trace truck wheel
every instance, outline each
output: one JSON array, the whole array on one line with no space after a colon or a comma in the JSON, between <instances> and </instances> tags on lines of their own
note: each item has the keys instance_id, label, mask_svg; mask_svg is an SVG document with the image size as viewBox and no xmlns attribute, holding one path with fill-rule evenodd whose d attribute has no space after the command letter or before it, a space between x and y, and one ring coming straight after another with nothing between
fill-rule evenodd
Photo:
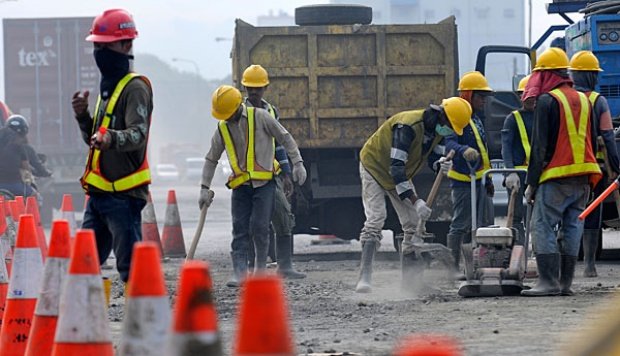
<instances>
[{"instance_id":1,"label":"truck wheel","mask_svg":"<svg viewBox=\"0 0 620 356\"><path fill-rule=\"evenodd\" d=\"M295 9L295 23L300 26L311 25L341 25L362 24L366 25L371 23L372 19L372 8L367 6L357 5L325 4L320 5L311 5L299 7Z\"/></svg>"}]
</instances>

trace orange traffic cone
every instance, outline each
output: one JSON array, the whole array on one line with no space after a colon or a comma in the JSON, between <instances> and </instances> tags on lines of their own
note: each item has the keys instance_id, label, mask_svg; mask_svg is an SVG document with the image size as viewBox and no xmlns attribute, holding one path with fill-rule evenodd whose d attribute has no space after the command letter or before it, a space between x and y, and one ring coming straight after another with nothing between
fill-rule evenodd
<instances>
[{"instance_id":1,"label":"orange traffic cone","mask_svg":"<svg viewBox=\"0 0 620 356\"><path fill-rule=\"evenodd\" d=\"M172 356L196 355L213 356L222 356L222 347L217 325L217 314L212 295L212 282L209 272L208 263L201 261L189 261L182 266L177 289L177 298L173 313L172 331L168 337L165 355Z\"/></svg>"},{"instance_id":2,"label":"orange traffic cone","mask_svg":"<svg viewBox=\"0 0 620 356\"><path fill-rule=\"evenodd\" d=\"M16 221L19 221L19 216L26 213L26 206L25 201L23 196L15 196L15 202L17 210L16 209L17 215Z\"/></svg>"},{"instance_id":3,"label":"orange traffic cone","mask_svg":"<svg viewBox=\"0 0 620 356\"><path fill-rule=\"evenodd\" d=\"M164 256L175 258L186 258L186 252L180 218L175 191L173 190L169 190L167 200L167 206L165 214L165 220L162 237Z\"/></svg>"},{"instance_id":4,"label":"orange traffic cone","mask_svg":"<svg viewBox=\"0 0 620 356\"><path fill-rule=\"evenodd\" d=\"M20 219L13 265L13 272L10 279L5 309L0 335L0 355L23 355L25 351L29 334L43 270L43 265L38 242L34 217L28 214L23 214Z\"/></svg>"},{"instance_id":5,"label":"orange traffic cone","mask_svg":"<svg viewBox=\"0 0 620 356\"><path fill-rule=\"evenodd\" d=\"M26 213L34 216L39 247L40 247L42 256L44 262L47 255L47 245L44 231L41 223L37 199L33 196L31 196L26 199Z\"/></svg>"},{"instance_id":6,"label":"orange traffic cone","mask_svg":"<svg viewBox=\"0 0 620 356\"><path fill-rule=\"evenodd\" d=\"M9 229L5 212L7 206L6 202L2 199L0 199L0 246L1 250L0 254L2 258L5 262L7 271L10 275L11 264L13 257L10 238L9 235Z\"/></svg>"},{"instance_id":7,"label":"orange traffic cone","mask_svg":"<svg viewBox=\"0 0 620 356\"><path fill-rule=\"evenodd\" d=\"M158 245L151 241L139 242L134 245L127 292L125 315L123 326L122 337L118 352L120 356L140 355L144 356L153 355L161 355L165 345L165 339L170 323L170 308L160 260L161 256Z\"/></svg>"},{"instance_id":8,"label":"orange traffic cone","mask_svg":"<svg viewBox=\"0 0 620 356\"><path fill-rule=\"evenodd\" d=\"M463 354L457 341L450 337L442 335L424 334L415 334L405 337L396 347L393 354L395 356L461 356Z\"/></svg>"},{"instance_id":9,"label":"orange traffic cone","mask_svg":"<svg viewBox=\"0 0 620 356\"><path fill-rule=\"evenodd\" d=\"M105 299L94 233L91 229L77 230L73 245L69 269L69 273L64 284L60 298L59 315L52 354L58 356L82 356L87 355L110 356L114 354L105 306Z\"/></svg>"},{"instance_id":10,"label":"orange traffic cone","mask_svg":"<svg viewBox=\"0 0 620 356\"><path fill-rule=\"evenodd\" d=\"M143 209L141 213L142 219L142 241L151 241L155 243L159 249L161 255L163 255L163 250L160 238L154 207L152 200L151 194L149 192L147 203Z\"/></svg>"},{"instance_id":11,"label":"orange traffic cone","mask_svg":"<svg viewBox=\"0 0 620 356\"><path fill-rule=\"evenodd\" d=\"M58 316L59 303L60 293L64 279L66 278L69 263L70 253L70 225L68 221L64 220L58 220L53 222L51 234L49 253L45 263L41 288L37 302L34 315L34 319L28 340L26 351L26 356L47 356L51 355Z\"/></svg>"},{"instance_id":12,"label":"orange traffic cone","mask_svg":"<svg viewBox=\"0 0 620 356\"><path fill-rule=\"evenodd\" d=\"M73 205L72 196L71 194L64 194L63 197L61 207L61 219L67 220L69 224L70 230L70 236L73 237L75 236L75 232L77 228L76 219Z\"/></svg>"},{"instance_id":13,"label":"orange traffic cone","mask_svg":"<svg viewBox=\"0 0 620 356\"><path fill-rule=\"evenodd\" d=\"M290 356L295 355L293 340L288 321L288 310L281 279L279 276L262 274L253 276L246 279L242 287L238 317L239 322L234 345L233 355L239 356L244 355L273 355Z\"/></svg>"}]
</instances>

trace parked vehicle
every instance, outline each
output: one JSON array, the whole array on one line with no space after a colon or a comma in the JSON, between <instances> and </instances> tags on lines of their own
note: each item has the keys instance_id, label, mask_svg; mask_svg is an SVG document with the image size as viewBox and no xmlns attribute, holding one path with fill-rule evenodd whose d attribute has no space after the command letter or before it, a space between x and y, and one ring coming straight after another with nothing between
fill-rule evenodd
<instances>
[{"instance_id":1,"label":"parked vehicle","mask_svg":"<svg viewBox=\"0 0 620 356\"><path fill-rule=\"evenodd\" d=\"M185 159L185 172L184 179L189 182L200 182L202 176L202 172L204 165L205 159L201 157L191 157Z\"/></svg>"},{"instance_id":2,"label":"parked vehicle","mask_svg":"<svg viewBox=\"0 0 620 356\"><path fill-rule=\"evenodd\" d=\"M155 168L155 172L154 179L155 182L174 182L179 180L179 173L178 169L175 165L171 164L157 164Z\"/></svg>"}]
</instances>

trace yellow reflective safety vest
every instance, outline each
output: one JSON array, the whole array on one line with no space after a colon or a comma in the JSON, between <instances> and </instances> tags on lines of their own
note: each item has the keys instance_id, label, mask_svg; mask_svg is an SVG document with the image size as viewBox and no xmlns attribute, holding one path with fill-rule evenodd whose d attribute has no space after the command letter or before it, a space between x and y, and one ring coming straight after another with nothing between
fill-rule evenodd
<instances>
[{"instance_id":1,"label":"yellow reflective safety vest","mask_svg":"<svg viewBox=\"0 0 620 356\"><path fill-rule=\"evenodd\" d=\"M81 179L81 184L86 191L89 185L106 192L121 192L130 190L143 185L151 184L151 176L146 152L140 167L134 172L126 176L111 182L102 175L100 168L100 156L101 152L99 149L91 148L89 154L84 174ZM106 106L104 116L102 121L100 127L108 128L117 102L124 89L131 80L135 78L139 78L144 81L150 86L149 80L145 77L136 73L128 73L117 84ZM93 135L98 128L95 127L100 106L102 101L99 95L97 102L93 119Z\"/></svg>"},{"instance_id":2,"label":"yellow reflective safety vest","mask_svg":"<svg viewBox=\"0 0 620 356\"><path fill-rule=\"evenodd\" d=\"M247 107L248 132L247 137L246 162L246 170L242 170L239 164L238 156L236 152L233 140L228 129L226 121L220 121L218 125L218 129L222 137L231 168L233 172L226 185L229 189L235 189L249 181L254 180L262 180L267 181L273 179L274 174L279 168L274 159L274 170L271 171L265 170L256 163L255 156L255 123L254 121L255 107ZM275 140L272 138L273 153L275 156Z\"/></svg>"},{"instance_id":3,"label":"yellow reflective safety vest","mask_svg":"<svg viewBox=\"0 0 620 356\"><path fill-rule=\"evenodd\" d=\"M482 165L476 172L476 180L481 179L485 171L491 168L488 154L485 143L483 142L480 134L474 122L470 119L469 125L472 129L479 151L482 161ZM467 182L471 181L470 175L461 173L452 168L447 175L450 178L458 181Z\"/></svg>"},{"instance_id":4,"label":"yellow reflective safety vest","mask_svg":"<svg viewBox=\"0 0 620 356\"><path fill-rule=\"evenodd\" d=\"M584 93L588 98L591 104L592 110L593 114L594 112L594 108L596 101L598 98L600 94L598 92L592 91L590 92ZM602 163L604 160L603 147L598 147L598 149L596 153L596 157L598 161Z\"/></svg>"},{"instance_id":5,"label":"yellow reflective safety vest","mask_svg":"<svg viewBox=\"0 0 620 356\"><path fill-rule=\"evenodd\" d=\"M544 169L539 179L539 183L554 179L574 176L589 175L593 187L601 178L601 171L594 155L590 126L590 106L586 95L571 89L557 88L549 92L559 103L560 115L558 138L553 156L548 164ZM571 103L579 102L579 110L574 112L571 108Z\"/></svg>"},{"instance_id":6,"label":"yellow reflective safety vest","mask_svg":"<svg viewBox=\"0 0 620 356\"><path fill-rule=\"evenodd\" d=\"M529 163L531 151L531 147L525 126L522 116L518 110L512 112L518 128L521 141L525 154L525 160L524 164L519 166L515 166L515 168L523 168L527 169Z\"/></svg>"}]
</instances>

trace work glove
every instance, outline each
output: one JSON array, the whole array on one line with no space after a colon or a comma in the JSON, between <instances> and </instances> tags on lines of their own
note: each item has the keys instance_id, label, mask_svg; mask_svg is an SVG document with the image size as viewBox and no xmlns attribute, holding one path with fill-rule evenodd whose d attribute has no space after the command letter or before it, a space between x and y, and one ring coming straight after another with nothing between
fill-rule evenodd
<instances>
[{"instance_id":1,"label":"work glove","mask_svg":"<svg viewBox=\"0 0 620 356\"><path fill-rule=\"evenodd\" d=\"M527 203L530 204L534 202L536 192L537 188L530 185L528 185L525 191L525 198Z\"/></svg>"},{"instance_id":2,"label":"work glove","mask_svg":"<svg viewBox=\"0 0 620 356\"><path fill-rule=\"evenodd\" d=\"M208 188L204 187L202 189L201 187L199 199L198 201L200 210L204 209L202 208L204 207L209 208L213 200L214 196L214 192Z\"/></svg>"},{"instance_id":3,"label":"work glove","mask_svg":"<svg viewBox=\"0 0 620 356\"><path fill-rule=\"evenodd\" d=\"M520 179L517 173L511 173L506 177L505 182L506 189L507 188L513 190L518 190L520 187Z\"/></svg>"},{"instance_id":4,"label":"work glove","mask_svg":"<svg viewBox=\"0 0 620 356\"><path fill-rule=\"evenodd\" d=\"M307 175L306 170L304 166L302 161L298 161L293 167L292 173L293 177L293 181L297 183L299 186L303 185L306 179Z\"/></svg>"},{"instance_id":5,"label":"work glove","mask_svg":"<svg viewBox=\"0 0 620 356\"><path fill-rule=\"evenodd\" d=\"M289 174L284 174L283 173L282 178L283 191L286 197L289 198L292 196L294 189L293 183L291 178Z\"/></svg>"},{"instance_id":6,"label":"work glove","mask_svg":"<svg viewBox=\"0 0 620 356\"><path fill-rule=\"evenodd\" d=\"M449 172L453 165L452 160L448 160L446 157L442 157L434 163L435 170L438 171L438 174L442 174L446 175Z\"/></svg>"},{"instance_id":7,"label":"work glove","mask_svg":"<svg viewBox=\"0 0 620 356\"><path fill-rule=\"evenodd\" d=\"M469 147L464 151L463 156L463 158L468 161L473 162L477 161L479 159L480 155L478 151L470 147Z\"/></svg>"},{"instance_id":8,"label":"work glove","mask_svg":"<svg viewBox=\"0 0 620 356\"><path fill-rule=\"evenodd\" d=\"M424 221L428 220L430 218L432 211L432 209L427 206L426 202L422 199L417 199L414 203L413 205L416 212L419 218L420 219Z\"/></svg>"}]
</instances>

